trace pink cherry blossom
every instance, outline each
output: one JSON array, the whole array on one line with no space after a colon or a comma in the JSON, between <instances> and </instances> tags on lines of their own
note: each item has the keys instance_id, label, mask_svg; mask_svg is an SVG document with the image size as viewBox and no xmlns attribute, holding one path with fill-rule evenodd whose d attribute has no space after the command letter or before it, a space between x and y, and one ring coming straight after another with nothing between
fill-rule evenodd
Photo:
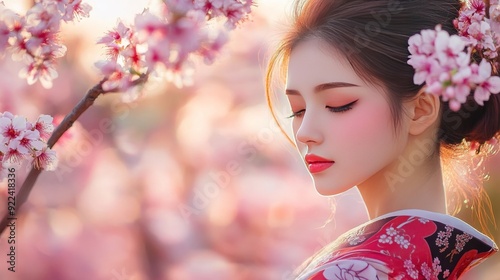
<instances>
[{"instance_id":1,"label":"pink cherry blossom","mask_svg":"<svg viewBox=\"0 0 500 280\"><path fill-rule=\"evenodd\" d=\"M137 44L131 44L126 48L121 52L121 53L127 65L131 65L130 66L135 72L140 73L138 72L143 72L141 68L145 67L145 63L144 58L139 51L138 48Z\"/></svg>"},{"instance_id":2,"label":"pink cherry blossom","mask_svg":"<svg viewBox=\"0 0 500 280\"><path fill-rule=\"evenodd\" d=\"M44 155L41 153L47 149L46 139L48 138L48 133L52 132L53 127L51 123L52 121L52 117L47 115L40 115L38 119L35 123L31 123L21 116L15 116L9 112L0 113L0 162L3 166L6 164L21 164L22 161L30 157L37 158L41 156L41 160L47 158L54 162L55 157L55 153L48 151L48 155ZM49 164L50 168L53 166Z\"/></svg>"},{"instance_id":3,"label":"pink cherry blossom","mask_svg":"<svg viewBox=\"0 0 500 280\"><path fill-rule=\"evenodd\" d=\"M6 153L5 151L3 161L10 164L20 164L21 161L27 156L29 151L25 147L21 145L19 141L11 141L7 146Z\"/></svg>"},{"instance_id":4,"label":"pink cherry blossom","mask_svg":"<svg viewBox=\"0 0 500 280\"><path fill-rule=\"evenodd\" d=\"M39 132L39 134L40 138L46 141L50 136L54 129L53 121L53 117L49 115L40 115L39 117L33 126L33 130L34 129Z\"/></svg>"},{"instance_id":5,"label":"pink cherry blossom","mask_svg":"<svg viewBox=\"0 0 500 280\"><path fill-rule=\"evenodd\" d=\"M473 0L471 1L470 2L471 10L472 10L476 13L482 14L483 15L485 14L485 10L486 6L483 0Z\"/></svg>"},{"instance_id":6,"label":"pink cherry blossom","mask_svg":"<svg viewBox=\"0 0 500 280\"><path fill-rule=\"evenodd\" d=\"M59 39L58 32L59 26L52 25L48 22L44 22L36 26L30 27L29 26L28 30L32 36L26 41L26 46L33 56L34 55L42 59L47 60L54 58L62 57L65 53L66 49L67 48L59 43Z\"/></svg>"},{"instance_id":7,"label":"pink cherry blossom","mask_svg":"<svg viewBox=\"0 0 500 280\"><path fill-rule=\"evenodd\" d=\"M246 20L251 11L251 7L255 5L255 1L251 0L206 0L204 4L201 9L206 12L209 17L213 17L224 16L227 18L226 28L230 29L234 28L239 24ZM195 1L195 5L200 5L204 1Z\"/></svg>"},{"instance_id":8,"label":"pink cherry blossom","mask_svg":"<svg viewBox=\"0 0 500 280\"><path fill-rule=\"evenodd\" d=\"M474 92L474 98L477 103L484 106L484 101L488 101L491 94L498 94L500 91L500 77L496 76L491 76L491 64L487 62L483 59L480 64L476 77L475 82L478 84Z\"/></svg>"},{"instance_id":9,"label":"pink cherry blossom","mask_svg":"<svg viewBox=\"0 0 500 280\"><path fill-rule=\"evenodd\" d=\"M168 40L161 40L155 43L148 46L148 50L145 54L145 63L148 68L153 69L158 64L162 64L167 67L171 67L170 60L169 62L170 57L171 47L172 47Z\"/></svg>"},{"instance_id":10,"label":"pink cherry blossom","mask_svg":"<svg viewBox=\"0 0 500 280\"><path fill-rule=\"evenodd\" d=\"M6 48L10 50L14 59L25 61L27 65L20 73L21 77L26 78L30 85L39 80L46 89L52 87L52 80L57 77L57 73L55 69L56 58L63 57L66 51L66 47L60 43L59 36L59 32L61 25L61 21L70 21L76 18L87 17L91 7L80 0L39 0L27 11L25 17L4 8L0 13L0 51Z\"/></svg>"},{"instance_id":11,"label":"pink cherry blossom","mask_svg":"<svg viewBox=\"0 0 500 280\"><path fill-rule=\"evenodd\" d=\"M445 31L439 29L436 36L434 46L435 44L435 54L438 60L440 65L445 66L450 70L457 67L456 59L457 59L459 54L463 52L466 46L465 42L463 41L461 37L455 35L451 36Z\"/></svg>"},{"instance_id":12,"label":"pink cherry blossom","mask_svg":"<svg viewBox=\"0 0 500 280\"><path fill-rule=\"evenodd\" d=\"M409 49L412 54L420 54L427 55L427 56L433 53L434 53L434 43L436 36L437 35L435 31L431 30L422 30L420 34L416 34L409 38L409 45L410 43ZM436 30L440 30L440 27L436 27Z\"/></svg>"},{"instance_id":13,"label":"pink cherry blossom","mask_svg":"<svg viewBox=\"0 0 500 280\"><path fill-rule=\"evenodd\" d=\"M26 119L22 117L18 116L16 116L12 119L4 116L0 118L0 135L2 135L8 141L10 141L16 138L25 130L26 130Z\"/></svg>"},{"instance_id":14,"label":"pink cherry blossom","mask_svg":"<svg viewBox=\"0 0 500 280\"><path fill-rule=\"evenodd\" d=\"M247 17L253 4L253 0L248 0L242 3L239 1L232 1L226 0L222 9L223 13L227 18L226 26L230 28L234 28L240 23L246 20Z\"/></svg>"},{"instance_id":15,"label":"pink cherry blossom","mask_svg":"<svg viewBox=\"0 0 500 280\"><path fill-rule=\"evenodd\" d=\"M453 75L452 80L453 84L469 84L471 80L473 74L472 73L472 67L462 67L462 68L458 70L458 72Z\"/></svg>"},{"instance_id":16,"label":"pink cherry blossom","mask_svg":"<svg viewBox=\"0 0 500 280\"><path fill-rule=\"evenodd\" d=\"M485 47L486 48L494 48L493 42L492 38L488 34L490 30L490 26L487 22L483 21L477 21L472 23L471 24L467 31L469 35L469 40L471 40L473 44L477 44L479 48Z\"/></svg>"},{"instance_id":17,"label":"pink cherry blossom","mask_svg":"<svg viewBox=\"0 0 500 280\"><path fill-rule=\"evenodd\" d=\"M27 22L27 25L32 28L40 26L49 27L53 30L58 30L60 26L61 15L59 12L55 3L47 3L47 1L39 3L35 5L27 12L25 17Z\"/></svg>"},{"instance_id":18,"label":"pink cherry blossom","mask_svg":"<svg viewBox=\"0 0 500 280\"><path fill-rule=\"evenodd\" d=\"M5 111L7 112L0 113L0 117L5 117L11 120L15 117L11 112Z\"/></svg>"},{"instance_id":19,"label":"pink cherry blossom","mask_svg":"<svg viewBox=\"0 0 500 280\"><path fill-rule=\"evenodd\" d=\"M99 68L103 75L107 76L107 79L102 86L105 91L112 91L118 89L128 89L131 85L131 76L127 72L127 70L118 63L114 61L100 61L96 63L96 67Z\"/></svg>"},{"instance_id":20,"label":"pink cherry blossom","mask_svg":"<svg viewBox=\"0 0 500 280\"><path fill-rule=\"evenodd\" d=\"M492 31L496 36L496 41L498 42L500 38L499 39L500 31L500 6L497 1L490 1L490 16L491 20L490 23Z\"/></svg>"},{"instance_id":21,"label":"pink cherry blossom","mask_svg":"<svg viewBox=\"0 0 500 280\"><path fill-rule=\"evenodd\" d=\"M207 24L205 15L199 11L191 11L184 17L180 19L174 24L170 24L168 27L168 31L170 43L173 49L178 51L180 55L176 58L174 57L171 61L173 62L181 60L181 58L186 56L183 54L194 52L199 48L201 43L206 39L206 30L203 29Z\"/></svg>"},{"instance_id":22,"label":"pink cherry blossom","mask_svg":"<svg viewBox=\"0 0 500 280\"><path fill-rule=\"evenodd\" d=\"M454 99L460 103L465 103L468 95L470 94L471 88L470 89L471 79L473 76L472 72L471 67L462 67L456 74L455 73L451 79L454 91L450 93L450 99L452 100Z\"/></svg>"},{"instance_id":23,"label":"pink cherry blossom","mask_svg":"<svg viewBox=\"0 0 500 280\"><path fill-rule=\"evenodd\" d=\"M227 43L228 39L228 34L220 31L212 41L207 41L206 43L202 44L200 49L198 51L201 56L204 57L204 62L207 64L212 64L215 59L215 58L225 44Z\"/></svg>"},{"instance_id":24,"label":"pink cherry blossom","mask_svg":"<svg viewBox=\"0 0 500 280\"><path fill-rule=\"evenodd\" d=\"M107 34L99 39L97 42L99 44L106 44L113 43L118 45L122 43L122 40L127 39L130 37L130 33L131 29L125 25L122 21L119 21L117 26L112 30L107 32Z\"/></svg>"},{"instance_id":25,"label":"pink cherry blossom","mask_svg":"<svg viewBox=\"0 0 500 280\"><path fill-rule=\"evenodd\" d=\"M63 19L66 21L71 21L75 18L89 17L89 14L92 9L90 5L86 3L82 3L82 0L73 0L68 3L66 7L66 11L64 12Z\"/></svg>"},{"instance_id":26,"label":"pink cherry blossom","mask_svg":"<svg viewBox=\"0 0 500 280\"><path fill-rule=\"evenodd\" d=\"M414 84L421 84L425 82L427 85L427 92L442 96L444 101L449 101L456 109L456 102L462 103L465 102L467 91L471 89L468 87L467 66L463 61L470 61L470 57L464 58L464 52L465 44L460 37L454 35L450 36L446 31L441 30L440 26L437 26L435 30L425 30L409 39L409 50L411 54L408 64L414 67L415 71L414 80Z\"/></svg>"},{"instance_id":27,"label":"pink cherry blossom","mask_svg":"<svg viewBox=\"0 0 500 280\"><path fill-rule=\"evenodd\" d=\"M496 47L494 43L494 39L495 35L490 24L490 20L486 18L485 5L483 1L479 0L470 1L470 4L461 9L459 16L454 22L459 34L463 37L463 39L473 46L473 48L482 53L487 57L491 59L495 58L497 56Z\"/></svg>"},{"instance_id":28,"label":"pink cherry blossom","mask_svg":"<svg viewBox=\"0 0 500 280\"><path fill-rule=\"evenodd\" d=\"M164 22L157 16L149 12L145 12L136 16L134 22L135 28L138 32L138 39L140 43L146 42L148 38L154 38L157 36L164 36L167 34L163 34L167 31L164 28L166 27Z\"/></svg>"},{"instance_id":29,"label":"pink cherry blossom","mask_svg":"<svg viewBox=\"0 0 500 280\"><path fill-rule=\"evenodd\" d=\"M50 61L44 61L40 63L36 61L32 61L32 62L20 71L19 76L23 78L26 78L29 85L33 84L39 80L45 88L52 88L52 80L58 77L58 74L53 65Z\"/></svg>"},{"instance_id":30,"label":"pink cherry blossom","mask_svg":"<svg viewBox=\"0 0 500 280\"><path fill-rule=\"evenodd\" d=\"M56 169L58 162L55 151L52 150L48 148L45 148L39 151L35 151L35 156L33 162L33 166L38 169L43 169L49 171L53 171Z\"/></svg>"},{"instance_id":31,"label":"pink cherry blossom","mask_svg":"<svg viewBox=\"0 0 500 280\"><path fill-rule=\"evenodd\" d=\"M138 51L138 45L136 35L134 29L126 25L121 21L119 21L116 27L98 40L98 44L104 44L107 49L107 53L110 59L97 62L95 65L108 80L103 85L103 89L107 91L114 90L119 90L126 91L132 86L132 82L145 72L146 65L145 65L143 56Z\"/></svg>"},{"instance_id":32,"label":"pink cherry blossom","mask_svg":"<svg viewBox=\"0 0 500 280\"><path fill-rule=\"evenodd\" d=\"M175 14L181 15L186 13L194 8L192 0L163 0L164 3L166 7L167 15L171 16Z\"/></svg>"},{"instance_id":33,"label":"pink cherry blossom","mask_svg":"<svg viewBox=\"0 0 500 280\"><path fill-rule=\"evenodd\" d=\"M239 23L247 18L254 1L218 0L197 1L185 0L163 0L165 7L163 14L159 15L147 10L135 17L134 26L129 26L119 21L117 26L97 42L106 46L108 54L115 63L102 62L96 63L96 67L107 77L107 81L102 85L108 90L128 91L133 84L132 82L142 75L154 73L160 68L172 82L181 87L183 82L189 82L192 74L190 65L193 55L200 55L206 63L211 63L227 41L227 30L232 29ZM210 33L207 27L208 21L222 16L230 25L214 29Z\"/></svg>"},{"instance_id":34,"label":"pink cherry blossom","mask_svg":"<svg viewBox=\"0 0 500 280\"><path fill-rule=\"evenodd\" d=\"M431 73L441 72L441 67L437 61L433 57L429 57L424 55L414 55L408 60L408 64L414 67L416 72L414 76L414 83L418 85L422 84L427 81L430 85L432 81L426 79L430 78L435 76Z\"/></svg>"},{"instance_id":35,"label":"pink cherry blossom","mask_svg":"<svg viewBox=\"0 0 500 280\"><path fill-rule=\"evenodd\" d=\"M222 0L194 0L194 7L197 9L201 10L205 13L211 17L219 16L221 13L221 8L223 7L224 1Z\"/></svg>"},{"instance_id":36,"label":"pink cherry blossom","mask_svg":"<svg viewBox=\"0 0 500 280\"><path fill-rule=\"evenodd\" d=\"M23 38L23 31L25 30L26 22L25 18L17 14L10 10L6 9L0 13L0 18L7 26L9 30L10 31L9 36L14 38L18 40Z\"/></svg>"},{"instance_id":37,"label":"pink cherry blossom","mask_svg":"<svg viewBox=\"0 0 500 280\"><path fill-rule=\"evenodd\" d=\"M21 132L21 134L15 139L11 141L23 154L26 154L33 150L42 150L45 145L46 144L41 141L40 140L40 135L38 131L36 129L35 131L31 130L28 130Z\"/></svg>"},{"instance_id":38,"label":"pink cherry blossom","mask_svg":"<svg viewBox=\"0 0 500 280\"><path fill-rule=\"evenodd\" d=\"M467 102L467 98L473 91L475 101L482 106L489 99L490 95L500 93L500 78L496 75L492 76L492 63L497 63L493 59L498 56L493 39L495 35L492 31L488 20L485 16L485 4L481 1L475 0L462 9L454 23L459 35L451 35L438 25L434 30L423 30L418 34L412 36L408 39L410 56L408 62L415 70L414 83L419 85L425 82L427 86L425 91L442 97L443 101L448 101L450 108L454 111L458 111L463 103ZM473 58L473 54L483 57L479 66Z\"/></svg>"},{"instance_id":39,"label":"pink cherry blossom","mask_svg":"<svg viewBox=\"0 0 500 280\"><path fill-rule=\"evenodd\" d=\"M56 5L57 8L61 14L65 14L66 12L67 7L70 0L49 0L49 2L51 2ZM47 2L46 0L45 2Z\"/></svg>"},{"instance_id":40,"label":"pink cherry blossom","mask_svg":"<svg viewBox=\"0 0 500 280\"><path fill-rule=\"evenodd\" d=\"M233 29L240 23L246 20L251 8L254 4L254 2L250 0L246 1L228 0L195 0L193 4L194 4L194 8L203 11L207 15L209 19L215 17L223 16L227 19L226 21L226 25L229 29Z\"/></svg>"}]
</instances>

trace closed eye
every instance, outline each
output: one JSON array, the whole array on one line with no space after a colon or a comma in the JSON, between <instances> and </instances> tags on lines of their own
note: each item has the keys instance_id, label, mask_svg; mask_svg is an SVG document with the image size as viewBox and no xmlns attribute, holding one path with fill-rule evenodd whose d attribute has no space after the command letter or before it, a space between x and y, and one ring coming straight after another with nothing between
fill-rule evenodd
<instances>
[{"instance_id":1,"label":"closed eye","mask_svg":"<svg viewBox=\"0 0 500 280\"><path fill-rule=\"evenodd\" d=\"M293 118L298 117L298 118L302 117L305 111L305 109L300 110L295 112L292 112L294 113L286 118Z\"/></svg>"},{"instance_id":2,"label":"closed eye","mask_svg":"<svg viewBox=\"0 0 500 280\"><path fill-rule=\"evenodd\" d=\"M342 113L352 109L352 106L359 100L356 100L352 102L345 105L336 107L328 106L324 107L326 108L330 111L336 113ZM305 113L305 109L303 109L292 113L292 115L287 117L288 118L292 118L296 117L298 118L303 117L304 113Z\"/></svg>"},{"instance_id":3,"label":"closed eye","mask_svg":"<svg viewBox=\"0 0 500 280\"><path fill-rule=\"evenodd\" d=\"M359 100L356 100L352 102L342 106L336 107L326 106L326 108L332 112L336 113L340 113L345 112L353 108L351 107Z\"/></svg>"}]
</instances>

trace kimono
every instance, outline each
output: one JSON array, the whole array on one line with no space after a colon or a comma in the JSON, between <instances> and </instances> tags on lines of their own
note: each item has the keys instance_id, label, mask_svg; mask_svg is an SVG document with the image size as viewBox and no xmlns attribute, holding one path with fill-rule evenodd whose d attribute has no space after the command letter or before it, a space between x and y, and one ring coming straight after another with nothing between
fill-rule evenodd
<instances>
[{"instance_id":1,"label":"kimono","mask_svg":"<svg viewBox=\"0 0 500 280\"><path fill-rule=\"evenodd\" d=\"M445 279L450 280L458 279L463 273L498 251L496 244L490 239L463 221L453 216L421 210L410 209L398 211L387 214L365 223L345 233L330 245L325 248L327 253L322 253L320 258L313 259L306 267L303 273L296 278L302 280L320 280L329 279L342 280L346 279L353 280L357 279L370 280L412 280L416 279L437 280Z\"/></svg>"}]
</instances>

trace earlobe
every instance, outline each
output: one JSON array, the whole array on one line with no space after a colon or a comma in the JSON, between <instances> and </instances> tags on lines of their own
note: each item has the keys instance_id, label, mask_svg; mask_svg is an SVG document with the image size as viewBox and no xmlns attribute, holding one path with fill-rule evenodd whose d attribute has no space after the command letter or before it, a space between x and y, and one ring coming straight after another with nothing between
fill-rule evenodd
<instances>
[{"instance_id":1,"label":"earlobe","mask_svg":"<svg viewBox=\"0 0 500 280\"><path fill-rule=\"evenodd\" d=\"M412 117L410 121L409 133L413 135L418 135L424 133L428 129L436 124L438 120L440 113L440 100L439 96L433 94L427 93L422 89L417 95L413 101L412 108Z\"/></svg>"}]
</instances>

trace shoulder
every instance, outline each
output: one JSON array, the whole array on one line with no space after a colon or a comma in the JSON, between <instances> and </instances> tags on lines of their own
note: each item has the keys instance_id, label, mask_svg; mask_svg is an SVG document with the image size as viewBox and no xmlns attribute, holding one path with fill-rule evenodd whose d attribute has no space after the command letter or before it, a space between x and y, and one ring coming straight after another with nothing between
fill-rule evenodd
<instances>
[{"instance_id":1,"label":"shoulder","mask_svg":"<svg viewBox=\"0 0 500 280\"><path fill-rule=\"evenodd\" d=\"M457 277L465 271L485 259L498 250L493 241L459 219L451 216L419 210L403 210L379 217L349 231L323 250L322 257L317 258L311 262L306 271L299 279L389 279L442 279L446 277ZM338 275L349 275L350 278L343 278Z\"/></svg>"}]
</instances>

